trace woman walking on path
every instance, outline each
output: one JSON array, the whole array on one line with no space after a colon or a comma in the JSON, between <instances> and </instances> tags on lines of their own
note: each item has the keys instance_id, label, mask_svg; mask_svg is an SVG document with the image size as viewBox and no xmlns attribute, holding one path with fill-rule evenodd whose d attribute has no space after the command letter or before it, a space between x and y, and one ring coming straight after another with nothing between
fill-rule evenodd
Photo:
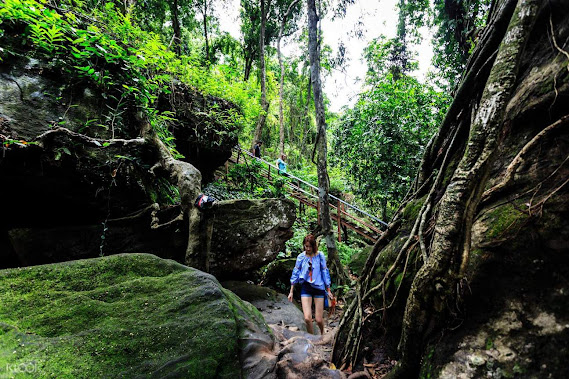
<instances>
[{"instance_id":1,"label":"woman walking on path","mask_svg":"<svg viewBox=\"0 0 569 379\"><path fill-rule=\"evenodd\" d=\"M294 285L298 283L301 287L301 300L302 308L308 332L313 334L312 315L312 303L314 300L315 310L315 319L322 335L324 334L323 314L325 297L333 298L330 288L331 281L324 254L318 251L315 238L311 233L304 238L303 244L304 250L298 257L290 279L291 287L288 298L292 303L293 295Z\"/></svg>"}]
</instances>

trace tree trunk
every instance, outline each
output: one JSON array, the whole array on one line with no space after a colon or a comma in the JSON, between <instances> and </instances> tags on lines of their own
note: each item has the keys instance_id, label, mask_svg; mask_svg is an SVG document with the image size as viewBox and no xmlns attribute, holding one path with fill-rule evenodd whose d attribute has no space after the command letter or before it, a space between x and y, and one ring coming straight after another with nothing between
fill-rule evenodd
<instances>
[{"instance_id":1,"label":"tree trunk","mask_svg":"<svg viewBox=\"0 0 569 379\"><path fill-rule=\"evenodd\" d=\"M187 162L177 160L173 158L169 150L160 139L147 119L141 115L137 115L138 120L141 124L141 135L147 140L156 145L159 155L158 163L149 170L152 172L162 169L169 173L169 178L172 183L176 185L180 194L180 202L182 210L187 216L189 221L188 226L188 242L186 248L185 262L190 266L205 270L207 263L207 257L203 251L207 252L200 234L201 215L198 209L193 204L195 199L201 191L201 173L194 166ZM153 228L160 227L157 225L153 225Z\"/></svg>"},{"instance_id":2,"label":"tree trunk","mask_svg":"<svg viewBox=\"0 0 569 379\"><path fill-rule=\"evenodd\" d=\"M259 56L261 75L261 102L262 110L256 127L254 139L251 145L254 145L256 141L262 139L262 132L264 128L269 105L266 98L266 78L265 56L265 51L264 47L265 43L266 14L267 14L265 7L265 0L260 0L261 12L261 25L259 43Z\"/></svg>"},{"instance_id":3,"label":"tree trunk","mask_svg":"<svg viewBox=\"0 0 569 379\"><path fill-rule=\"evenodd\" d=\"M249 53L246 53L245 55L245 59L244 78L244 82L247 82L249 79L252 67L253 61L253 54Z\"/></svg>"},{"instance_id":4,"label":"tree trunk","mask_svg":"<svg viewBox=\"0 0 569 379\"><path fill-rule=\"evenodd\" d=\"M518 4L500 48L471 127L470 137L467 150L452 178L440 204L430 255L427 261L419 270L413 282L407 302L400 345L402 359L391 377L406 377L417 370L424 339L428 336L430 322L443 317L434 305L436 296L442 296L453 291L463 257L468 257L470 248L469 237L471 231L473 216L484 189L499 139L503 131L504 124L502 120L506 105L514 85L522 52L534 22L538 6L538 0L520 0Z\"/></svg>"},{"instance_id":5,"label":"tree trunk","mask_svg":"<svg viewBox=\"0 0 569 379\"><path fill-rule=\"evenodd\" d=\"M289 6L281 22L277 43L277 49L280 72L279 100L279 148L280 156L284 154L284 126L283 103L283 97L284 75L284 67L281 50L281 42L285 27L287 19L294 6L298 3L299 0L294 0Z\"/></svg>"},{"instance_id":6,"label":"tree trunk","mask_svg":"<svg viewBox=\"0 0 569 379\"><path fill-rule=\"evenodd\" d=\"M426 344L440 331L452 310L447 306L459 301L459 281L470 256L472 227L497 154L495 153L510 124L503 119L516 84L518 66L524 55L524 48L532 31L540 2L536 0L498 0L495 9L468 64L468 70L437 135L428 144L412 194L396 214L388 230L375 245L367 261L357 285L356 297L347 307L340 323L333 353L333 362L340 367L352 366L357 362L366 318L365 310L374 295L374 301L383 301L383 307L375 306L383 315L378 314L376 319L386 322L388 312L404 312L399 345L401 358L389 378L416 377ZM404 280L409 261L417 260L418 270L408 278L408 292L401 297L399 288ZM410 219L409 209L419 210ZM401 313L396 313L389 317L401 319Z\"/></svg>"},{"instance_id":7,"label":"tree trunk","mask_svg":"<svg viewBox=\"0 0 569 379\"><path fill-rule=\"evenodd\" d=\"M329 193L329 179L327 171L327 150L326 125L325 114L320 77L320 66L318 50L318 37L317 28L319 20L316 11L315 0L308 0L309 51L311 71L311 79L316 112L316 118L318 130L317 150L318 154L317 161L320 222L321 232L325 239L328 252L328 264L331 272L339 283L343 283L347 282L345 273L340 263L336 247L332 226L330 214Z\"/></svg>"},{"instance_id":8,"label":"tree trunk","mask_svg":"<svg viewBox=\"0 0 569 379\"><path fill-rule=\"evenodd\" d=\"M172 22L174 33L174 50L179 57L181 54L181 29L179 21L178 12L178 0L173 0L171 9L172 15Z\"/></svg>"},{"instance_id":9,"label":"tree trunk","mask_svg":"<svg viewBox=\"0 0 569 379\"><path fill-rule=\"evenodd\" d=\"M204 31L205 45L206 59L208 66L211 61L210 60L210 53L207 23L207 19L208 7L207 0L203 0L203 23Z\"/></svg>"}]
</instances>

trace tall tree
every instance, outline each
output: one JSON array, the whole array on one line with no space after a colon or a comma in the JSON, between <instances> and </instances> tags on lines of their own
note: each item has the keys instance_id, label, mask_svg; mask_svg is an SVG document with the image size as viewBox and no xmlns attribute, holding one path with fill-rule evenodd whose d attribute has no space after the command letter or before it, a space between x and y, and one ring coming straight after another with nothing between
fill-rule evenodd
<instances>
[{"instance_id":1,"label":"tall tree","mask_svg":"<svg viewBox=\"0 0 569 379\"><path fill-rule=\"evenodd\" d=\"M242 0L240 13L241 23L241 30L243 38L244 77L243 80L247 82L250 76L255 58L258 54L260 26L261 12L257 2L252 0Z\"/></svg>"},{"instance_id":2,"label":"tall tree","mask_svg":"<svg viewBox=\"0 0 569 379\"><path fill-rule=\"evenodd\" d=\"M300 0L294 0L289 6L286 12L282 18L277 41L277 51L280 70L279 102L279 151L282 156L284 153L284 125L283 102L283 92L285 71L281 49L281 42L284 32L287 20L291 12Z\"/></svg>"},{"instance_id":3,"label":"tall tree","mask_svg":"<svg viewBox=\"0 0 569 379\"><path fill-rule=\"evenodd\" d=\"M205 52L206 62L211 63L210 52L210 47L208 31L208 21L209 5L208 0L199 0L196 4L202 16L203 28L203 33L205 41Z\"/></svg>"},{"instance_id":4,"label":"tall tree","mask_svg":"<svg viewBox=\"0 0 569 379\"><path fill-rule=\"evenodd\" d=\"M333 152L331 156L333 164L344 168L350 178L354 192L362 198L368 207L381 212L381 219L389 219L402 200L411 184L425 145L434 133L441 120L448 105L448 97L428 84L424 84L406 73L410 67L415 66L414 62L408 60L402 68L391 60L393 49L399 48L399 41L387 40L379 38L371 41L365 51L365 56L368 63L368 71L366 75L366 89L358 95L358 100L352 108L346 110L332 125L334 139L332 141Z\"/></svg>"},{"instance_id":5,"label":"tall tree","mask_svg":"<svg viewBox=\"0 0 569 379\"><path fill-rule=\"evenodd\" d=\"M320 74L320 64L319 43L318 26L319 18L317 14L315 0L308 0L308 21L309 43L309 53L311 72L311 79L316 113L317 131L317 163L320 221L320 233L324 236L328 253L328 263L331 271L340 283L346 282L346 277L340 262L332 229L329 200L330 186L327 165L327 129Z\"/></svg>"},{"instance_id":6,"label":"tall tree","mask_svg":"<svg viewBox=\"0 0 569 379\"><path fill-rule=\"evenodd\" d=\"M265 0L260 0L261 18L261 24L259 42L259 57L261 81L261 104L262 110L258 120L252 145L254 145L257 140L261 140L263 129L265 125L267 115L270 103L267 101L266 84L265 46L265 34L267 14L267 9L270 5L271 1L269 0L267 4L265 4Z\"/></svg>"},{"instance_id":7,"label":"tall tree","mask_svg":"<svg viewBox=\"0 0 569 379\"><path fill-rule=\"evenodd\" d=\"M553 12L538 0L496 0L486 28L470 60L462 83L435 137L429 142L416 179L407 199L396 214L387 231L376 244L367 260L357 285L357 296L345 310L339 329L332 358L338 366L353 366L360 356L363 329L370 326L365 310L373 302L376 308L375 321L390 329L390 340L399 337L400 360L388 378L403 378L416 377L428 342L436 345L449 321L457 321L463 299L467 292L461 290L462 286L475 280L496 280L485 272L484 257L499 251L501 255L509 251L511 242L506 235L515 225L531 239L537 228L523 210L505 222L498 216L515 201L514 209L525 204L531 210L535 196L541 196L539 216L544 216L543 204L557 194L568 181L558 170L566 158L566 152L547 156L555 162L536 178L526 171L524 179L517 183L522 189L511 185L506 196L490 200L504 178L508 178L530 148L536 150L527 166L537 165L543 158L533 142L525 143L560 125L567 124L567 108L552 104L550 99L557 98L558 87L548 87L551 95L542 96L539 90L547 80L527 77L545 67L551 67L553 77L564 71L564 90L567 94L566 64L558 65L560 53L545 47L550 31L544 26ZM567 38L566 22L569 12L556 18L557 30ZM514 258L510 257L505 260L521 259L522 253L516 250ZM497 234L487 232L492 228L500 228ZM553 4L559 9L568 8L560 3ZM540 254L548 248L543 245L539 247ZM541 26L534 26L535 20L541 20ZM531 113L533 122L526 121ZM482 298L488 293L477 293ZM521 233L514 238L524 238ZM542 185L549 187L543 192Z\"/></svg>"},{"instance_id":8,"label":"tall tree","mask_svg":"<svg viewBox=\"0 0 569 379\"><path fill-rule=\"evenodd\" d=\"M179 57L181 54L181 27L178 15L178 0L174 0L170 3L172 8L170 9L172 17L173 35L173 39L172 39L174 46L174 50Z\"/></svg>"}]
</instances>

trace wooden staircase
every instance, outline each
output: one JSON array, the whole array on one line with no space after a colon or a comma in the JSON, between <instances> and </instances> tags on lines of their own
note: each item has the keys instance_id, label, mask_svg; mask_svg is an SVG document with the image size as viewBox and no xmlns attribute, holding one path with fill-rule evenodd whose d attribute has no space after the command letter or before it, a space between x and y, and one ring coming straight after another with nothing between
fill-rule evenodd
<instances>
[{"instance_id":1,"label":"wooden staircase","mask_svg":"<svg viewBox=\"0 0 569 379\"><path fill-rule=\"evenodd\" d=\"M388 226L385 222L354 206L332 195L329 195L331 216L332 220L336 222L337 228L338 241L342 241L342 229L345 228L352 230L372 243L374 243L378 240L382 233L380 226ZM293 175L287 173L288 179L286 190L288 195L297 200L301 206L306 206L317 209L318 218L319 214L318 188L315 186ZM226 164L226 173L227 175L229 165L240 163L250 164L254 160L262 164L261 173L266 178L272 183L274 178L281 175L276 166L261 159L255 157L249 152L238 147L234 147L232 155Z\"/></svg>"}]
</instances>

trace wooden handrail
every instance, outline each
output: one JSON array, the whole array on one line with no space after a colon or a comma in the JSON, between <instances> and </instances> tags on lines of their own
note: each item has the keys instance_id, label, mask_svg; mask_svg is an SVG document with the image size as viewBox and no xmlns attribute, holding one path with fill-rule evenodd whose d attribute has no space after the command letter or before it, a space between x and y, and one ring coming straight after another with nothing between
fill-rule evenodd
<instances>
[{"instance_id":1,"label":"wooden handrail","mask_svg":"<svg viewBox=\"0 0 569 379\"><path fill-rule=\"evenodd\" d=\"M338 240L341 241L341 227L346 226L362 236L375 242L378 236L382 234L382 231L374 225L363 220L349 213L343 209L345 205L350 209L363 214L384 225L388 224L354 206L332 195L328 196L338 202L338 207L330 203L331 211L330 217L338 223ZM287 192L301 203L317 209L318 223L320 223L319 216L320 218L318 195L318 187L315 186L293 175L287 173L288 178L295 179L296 183L290 182L287 183ZM262 175L266 177L269 181L272 181L271 174L271 167L274 168L274 172L278 175L279 169L275 166L260 158L254 157L254 155L248 151L244 150L237 146L234 150L237 154L236 160L233 160L233 153L229 160L234 163L239 163L242 157L259 161L264 164L261 170ZM371 232L366 231L358 229L357 224ZM308 187L308 191L301 188L302 183ZM313 203L310 198L314 199Z\"/></svg>"}]
</instances>

